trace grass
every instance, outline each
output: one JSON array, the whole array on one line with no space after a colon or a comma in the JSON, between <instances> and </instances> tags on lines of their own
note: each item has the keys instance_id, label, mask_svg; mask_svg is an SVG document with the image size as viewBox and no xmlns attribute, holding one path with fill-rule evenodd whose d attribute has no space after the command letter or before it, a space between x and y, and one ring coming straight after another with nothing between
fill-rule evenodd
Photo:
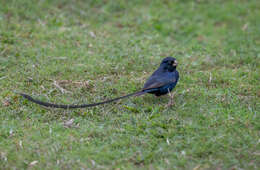
<instances>
[{"instance_id":1,"label":"grass","mask_svg":"<svg viewBox=\"0 0 260 170\"><path fill-rule=\"evenodd\" d=\"M117 169L239 169L256 169L260 167L260 89L259 85L260 65L260 0L211 0L183 1L179 0L129 1L90 1L76 0L70 1L0 0L0 156L0 164L3 169ZM47 109L31 103L17 95L15 91L25 92L43 100L58 103L91 103L131 93L141 88L146 79L158 66L162 58L170 55L176 57L179 63L180 80L175 89L175 105L169 108L164 108L168 101L167 97L159 99L150 95L137 98L130 98L114 103L92 108L72 110ZM55 82L65 89L63 93L55 84Z\"/></svg>"}]
</instances>

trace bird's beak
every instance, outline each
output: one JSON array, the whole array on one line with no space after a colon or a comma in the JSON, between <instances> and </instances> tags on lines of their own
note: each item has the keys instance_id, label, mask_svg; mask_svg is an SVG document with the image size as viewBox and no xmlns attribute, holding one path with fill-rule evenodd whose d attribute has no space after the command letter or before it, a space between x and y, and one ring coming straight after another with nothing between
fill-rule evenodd
<instances>
[{"instance_id":1,"label":"bird's beak","mask_svg":"<svg viewBox=\"0 0 260 170\"><path fill-rule=\"evenodd\" d=\"M177 60L175 60L173 64L173 66L177 66L178 64Z\"/></svg>"}]
</instances>

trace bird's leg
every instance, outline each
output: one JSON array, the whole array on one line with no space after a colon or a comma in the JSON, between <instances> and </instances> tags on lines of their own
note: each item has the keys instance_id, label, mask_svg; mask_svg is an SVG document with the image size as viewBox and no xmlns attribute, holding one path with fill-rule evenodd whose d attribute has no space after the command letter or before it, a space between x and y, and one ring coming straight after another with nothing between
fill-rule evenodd
<instances>
[{"instance_id":1,"label":"bird's leg","mask_svg":"<svg viewBox=\"0 0 260 170\"><path fill-rule=\"evenodd\" d=\"M168 92L170 99L167 105L165 106L168 107L169 107L175 104L174 100L173 99L175 92L173 93L170 92L168 88Z\"/></svg>"}]
</instances>

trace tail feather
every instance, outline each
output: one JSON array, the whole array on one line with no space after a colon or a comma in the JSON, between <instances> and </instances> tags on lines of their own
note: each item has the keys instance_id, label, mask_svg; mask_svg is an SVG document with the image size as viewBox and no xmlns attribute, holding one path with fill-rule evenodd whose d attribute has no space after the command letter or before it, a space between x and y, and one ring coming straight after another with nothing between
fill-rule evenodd
<instances>
[{"instance_id":1,"label":"tail feather","mask_svg":"<svg viewBox=\"0 0 260 170\"><path fill-rule=\"evenodd\" d=\"M89 104L74 105L70 105L56 104L45 102L35 99L32 97L28 95L23 93L18 93L22 96L32 102L46 107L58 108L69 109L82 108L98 106L99 105L108 103L112 102L125 98L133 96L139 96L144 94L147 93L143 91L139 91L134 93L133 93L123 96L108 100L101 102Z\"/></svg>"}]
</instances>

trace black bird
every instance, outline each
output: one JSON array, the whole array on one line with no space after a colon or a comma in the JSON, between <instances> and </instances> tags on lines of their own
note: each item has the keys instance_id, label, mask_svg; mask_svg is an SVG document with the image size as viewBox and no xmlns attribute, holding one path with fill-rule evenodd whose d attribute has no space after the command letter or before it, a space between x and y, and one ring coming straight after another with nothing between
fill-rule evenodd
<instances>
[{"instance_id":1,"label":"black bird","mask_svg":"<svg viewBox=\"0 0 260 170\"><path fill-rule=\"evenodd\" d=\"M132 96L139 96L148 93L155 94L153 95L159 96L164 95L172 91L172 90L176 85L178 81L179 77L179 73L176 69L177 65L178 64L176 59L172 57L167 57L162 60L162 61L159 67L149 78L144 85L143 89L134 93L129 94L127 95L112 99L101 102L91 104L71 105L56 104L45 102L35 99L30 96L26 94L20 93L20 95L32 102L41 105L48 107L57 108L62 108L66 109L79 108L91 107L116 101L120 99L126 98Z\"/></svg>"}]
</instances>

